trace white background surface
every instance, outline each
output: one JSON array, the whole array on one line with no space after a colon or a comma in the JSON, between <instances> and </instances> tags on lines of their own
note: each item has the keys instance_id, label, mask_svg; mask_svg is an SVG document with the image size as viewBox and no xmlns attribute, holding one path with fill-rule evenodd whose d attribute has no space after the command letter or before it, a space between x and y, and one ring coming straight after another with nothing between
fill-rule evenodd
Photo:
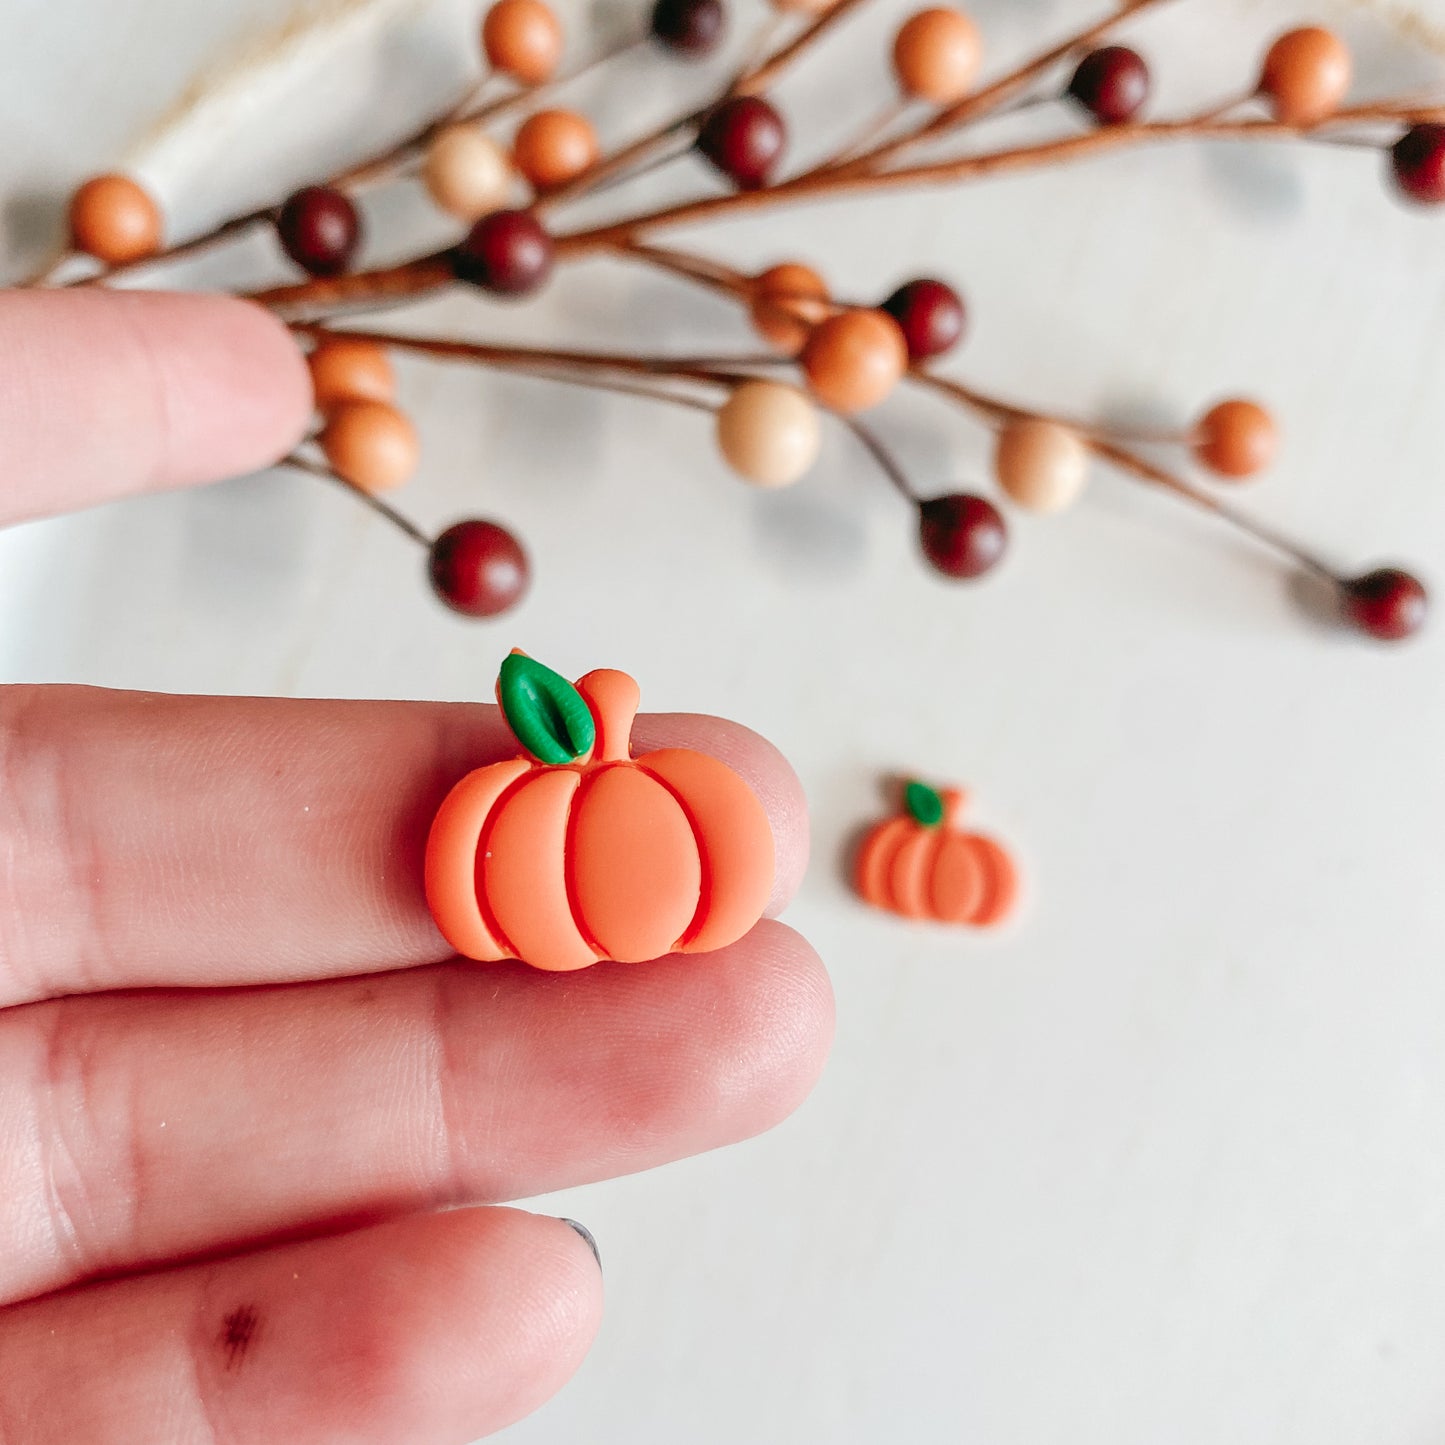
<instances>
[{"instance_id":1,"label":"white background surface","mask_svg":"<svg viewBox=\"0 0 1445 1445\"><path fill-rule=\"evenodd\" d=\"M763 729L795 760L815 807L815 863L791 917L821 948L836 977L840 1029L830 1073L801 1113L770 1137L714 1156L545 1201L596 1230L608 1269L608 1317L590 1361L563 1395L508 1439L641 1445L895 1441L989 1445L1422 1445L1445 1437L1445 671L1445 622L1408 649L1385 651L1308 622L1274 561L1131 483L1104 474L1066 517L1016 521L1009 565L982 587L951 589L923 572L898 500L839 437L812 478L783 496L750 494L714 460L703 418L615 398L408 365L403 388L427 435L427 462L403 503L428 526L476 510L506 518L533 548L536 587L524 609L497 628L463 624L431 605L412 549L338 493L280 474L24 528L0 539L0 674L182 690L470 698L485 695L500 654L515 642L573 675L602 663L634 671L650 706L722 711ZM748 265L798 254L822 263L841 294L881 295L912 273L952 276L970 299L974 328L956 371L984 387L1082 414L1185 421L1220 393L1254 392L1272 401L1288 436L1281 465L1244 500L1352 564L1402 557L1445 582L1440 410L1445 399L1445 217L1410 214L1385 195L1374 158L1353 152L1182 147L929 196L881 198L696 231L696 244ZM271 71L231 86L156 146L146 133L203 70L277 25L292 2L5 3L0 169L11 261L36 260L70 181L135 155L186 227L273 193L395 130L453 86L465 63L470 3L376 5ZM912 931L851 901L838 869L846 836L879 810L876 779L897 768L965 782L1029 869L1027 914L996 940ZM416 328L710 350L750 345L740 322L718 304L634 271L592 264L564 274L535 307L501 310L467 299L420 311ZM1265 36L1300 13L1272 0L1179 0L1135 29L1162 78L1161 113L1228 92L1250 77ZM783 90L800 134L882 81L883 38L902 10L885 0ZM928 487L981 480L983 436L966 420L912 399L880 423ZM637 58L593 107L609 137L626 135L703 84L697 73ZM1359 8L1326 10L1359 45L1362 93L1445 79L1444 68ZM980 0L996 64L1095 12L1081 0ZM264 243L245 254L246 276L267 275ZM654 193L700 183L683 164Z\"/></svg>"}]
</instances>

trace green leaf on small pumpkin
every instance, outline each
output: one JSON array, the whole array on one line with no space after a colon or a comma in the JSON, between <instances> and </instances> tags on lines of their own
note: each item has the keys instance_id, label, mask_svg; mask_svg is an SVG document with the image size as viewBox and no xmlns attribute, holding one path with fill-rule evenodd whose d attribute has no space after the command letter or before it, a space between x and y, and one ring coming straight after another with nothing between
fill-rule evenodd
<instances>
[{"instance_id":1,"label":"green leaf on small pumpkin","mask_svg":"<svg viewBox=\"0 0 1445 1445\"><path fill-rule=\"evenodd\" d=\"M520 744L543 764L560 765L571 763L592 750L595 742L595 724L589 707L575 687L559 674L521 653L512 653L502 663L499 676L499 700L510 728Z\"/></svg>"},{"instance_id":2,"label":"green leaf on small pumpkin","mask_svg":"<svg viewBox=\"0 0 1445 1445\"><path fill-rule=\"evenodd\" d=\"M944 802L938 791L919 781L911 781L906 784L904 799L907 810L914 820L926 827L937 827L942 823L945 811Z\"/></svg>"}]
</instances>

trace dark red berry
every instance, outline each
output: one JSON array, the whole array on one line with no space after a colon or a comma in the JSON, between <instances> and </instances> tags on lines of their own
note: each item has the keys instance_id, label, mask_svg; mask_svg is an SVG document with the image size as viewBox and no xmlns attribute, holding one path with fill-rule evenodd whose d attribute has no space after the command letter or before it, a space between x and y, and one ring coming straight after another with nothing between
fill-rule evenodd
<instances>
[{"instance_id":1,"label":"dark red berry","mask_svg":"<svg viewBox=\"0 0 1445 1445\"><path fill-rule=\"evenodd\" d=\"M975 578L989 571L1003 556L1007 543L1006 524L997 509L984 497L967 494L951 494L922 502L919 506L920 540L925 557L936 570L946 576L958 579Z\"/></svg>"},{"instance_id":2,"label":"dark red berry","mask_svg":"<svg viewBox=\"0 0 1445 1445\"><path fill-rule=\"evenodd\" d=\"M322 186L310 186L297 191L283 204L276 221L277 235L287 255L311 275L334 276L348 270L361 239L361 224L357 209L348 196L336 189Z\"/></svg>"},{"instance_id":3,"label":"dark red berry","mask_svg":"<svg viewBox=\"0 0 1445 1445\"><path fill-rule=\"evenodd\" d=\"M550 275L554 257L554 244L549 234L529 210L496 211L479 220L453 254L453 266L458 278L499 294L523 295L539 289Z\"/></svg>"},{"instance_id":4,"label":"dark red berry","mask_svg":"<svg viewBox=\"0 0 1445 1445\"><path fill-rule=\"evenodd\" d=\"M1401 640L1418 631L1425 621L1428 610L1428 594L1422 583L1411 574L1399 569L1386 567L1341 582L1341 592L1345 613L1355 627L1380 640Z\"/></svg>"},{"instance_id":5,"label":"dark red berry","mask_svg":"<svg viewBox=\"0 0 1445 1445\"><path fill-rule=\"evenodd\" d=\"M1392 171L1399 189L1410 199L1427 204L1445 203L1445 123L1420 123L1407 130L1393 146L1390 152Z\"/></svg>"},{"instance_id":6,"label":"dark red berry","mask_svg":"<svg viewBox=\"0 0 1445 1445\"><path fill-rule=\"evenodd\" d=\"M962 300L953 288L936 279L920 278L902 285L883 302L881 308L897 322L904 335L910 361L915 362L945 354L959 343L965 329L966 315Z\"/></svg>"},{"instance_id":7,"label":"dark red berry","mask_svg":"<svg viewBox=\"0 0 1445 1445\"><path fill-rule=\"evenodd\" d=\"M652 36L670 51L691 58L702 57L712 52L723 39L726 29L726 11L722 0L656 0L650 23Z\"/></svg>"},{"instance_id":8,"label":"dark red berry","mask_svg":"<svg viewBox=\"0 0 1445 1445\"><path fill-rule=\"evenodd\" d=\"M1147 100L1150 88L1150 76L1146 62L1137 52L1125 46L1114 45L1096 49L1085 56L1076 69L1066 92L1103 124L1118 124L1131 120Z\"/></svg>"},{"instance_id":9,"label":"dark red berry","mask_svg":"<svg viewBox=\"0 0 1445 1445\"><path fill-rule=\"evenodd\" d=\"M704 119L696 144L701 154L742 189L754 189L764 185L781 157L786 143L786 128L781 114L767 101L755 96L737 96L720 104Z\"/></svg>"},{"instance_id":10,"label":"dark red berry","mask_svg":"<svg viewBox=\"0 0 1445 1445\"><path fill-rule=\"evenodd\" d=\"M490 617L506 612L518 603L528 587L529 569L526 553L512 534L494 522L472 519L458 522L442 533L433 543L429 555L429 578L436 595L452 610L470 617Z\"/></svg>"}]
</instances>

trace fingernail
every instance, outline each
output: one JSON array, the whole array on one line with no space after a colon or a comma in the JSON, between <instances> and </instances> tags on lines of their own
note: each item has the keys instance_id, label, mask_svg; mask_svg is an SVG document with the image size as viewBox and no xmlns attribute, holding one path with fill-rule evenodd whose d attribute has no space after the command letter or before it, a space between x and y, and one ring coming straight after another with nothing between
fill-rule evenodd
<instances>
[{"instance_id":1,"label":"fingernail","mask_svg":"<svg viewBox=\"0 0 1445 1445\"><path fill-rule=\"evenodd\" d=\"M584 1225L573 1219L562 1217L560 1221L576 1232L589 1248L597 1263L600 1271L602 1267L599 1248L592 1234Z\"/></svg>"}]
</instances>

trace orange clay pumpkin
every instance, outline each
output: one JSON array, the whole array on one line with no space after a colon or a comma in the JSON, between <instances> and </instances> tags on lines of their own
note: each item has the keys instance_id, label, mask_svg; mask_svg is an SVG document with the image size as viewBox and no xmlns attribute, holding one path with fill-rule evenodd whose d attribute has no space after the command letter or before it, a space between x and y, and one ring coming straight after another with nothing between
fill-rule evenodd
<instances>
[{"instance_id":1,"label":"orange clay pumpkin","mask_svg":"<svg viewBox=\"0 0 1445 1445\"><path fill-rule=\"evenodd\" d=\"M604 960L643 961L672 952L705 952L737 941L759 920L771 892L775 847L766 811L745 781L709 754L672 748L631 758L629 737L641 694L635 681L619 671L595 670L573 685L519 652L503 662L497 696L524 754L471 772L452 788L433 822L426 850L425 879L427 899L440 930L458 953L481 962L517 958L543 970L568 972Z\"/></svg>"},{"instance_id":2,"label":"orange clay pumpkin","mask_svg":"<svg viewBox=\"0 0 1445 1445\"><path fill-rule=\"evenodd\" d=\"M905 814L874 826L865 837L856 865L855 886L861 897L871 905L912 918L987 927L1004 921L1018 898L1017 874L1012 859L996 841L982 835L965 832L957 825L967 797L959 790L936 791L919 782L909 782L905 791Z\"/></svg>"}]
</instances>

